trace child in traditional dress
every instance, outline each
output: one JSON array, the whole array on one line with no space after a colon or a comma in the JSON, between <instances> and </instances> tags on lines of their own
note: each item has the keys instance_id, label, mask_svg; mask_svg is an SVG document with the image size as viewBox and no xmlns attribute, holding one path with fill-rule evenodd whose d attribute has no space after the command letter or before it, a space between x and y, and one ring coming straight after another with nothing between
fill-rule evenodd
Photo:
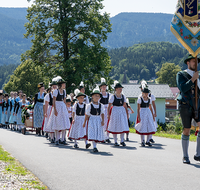
<instances>
[{"instance_id":1,"label":"child in traditional dress","mask_svg":"<svg viewBox=\"0 0 200 190\"><path fill-rule=\"evenodd\" d=\"M149 90L148 88L144 88L143 90L142 88L142 96L138 97L138 99L137 104L138 102L137 115L138 121L135 126L136 132L137 133L141 135L141 146L144 147L145 145L145 135L147 135L147 138L146 145L151 146L152 146L151 142L150 141L150 136L151 134L155 134L156 130L155 119L153 113L151 103L152 105L152 102L148 95L150 91Z\"/></svg>"},{"instance_id":2,"label":"child in traditional dress","mask_svg":"<svg viewBox=\"0 0 200 190\"><path fill-rule=\"evenodd\" d=\"M91 94L92 98L92 102L86 106L86 113L85 120L83 126L84 127L86 127L86 122L89 118L88 125L88 140L93 142L93 152L98 152L98 150L96 147L96 143L99 142L104 142L105 137L104 136L104 132L103 128L104 124L104 107L99 101L102 95L101 94L99 90L99 89L95 88Z\"/></svg>"},{"instance_id":3,"label":"child in traditional dress","mask_svg":"<svg viewBox=\"0 0 200 190\"><path fill-rule=\"evenodd\" d=\"M71 125L72 123L72 107L71 96L67 96L66 100L66 104L69 117L70 123ZM72 141L73 140L69 137L68 136L68 140Z\"/></svg>"},{"instance_id":4,"label":"child in traditional dress","mask_svg":"<svg viewBox=\"0 0 200 190\"><path fill-rule=\"evenodd\" d=\"M123 146L127 146L126 145L124 141L124 135L125 133L129 133L128 119L129 117L127 108L126 103L126 99L125 95L122 94L122 90L123 86L117 81L114 82L115 94L110 96L109 101L108 112L108 116L109 122L107 131L110 133L112 133L114 138L114 146L119 146L119 144L117 142L117 134L120 134L121 140L120 144ZM111 106L113 105L113 107ZM112 110L111 108L112 107Z\"/></svg>"},{"instance_id":5,"label":"child in traditional dress","mask_svg":"<svg viewBox=\"0 0 200 190\"><path fill-rule=\"evenodd\" d=\"M22 96L23 94L22 90L18 90L18 96L15 100L14 111L15 116L14 114L14 122L16 125L15 127L14 125L14 130L18 130L18 126L17 121L20 120L21 120L21 116L19 112L18 111L19 114L16 113L16 109L20 100L22 100Z\"/></svg>"},{"instance_id":6,"label":"child in traditional dress","mask_svg":"<svg viewBox=\"0 0 200 190\"><path fill-rule=\"evenodd\" d=\"M111 143L110 139L109 138L109 132L107 132L107 122L108 124L107 112L109 100L109 98L111 95L111 94L107 92L107 87L106 80L103 78L101 78L101 83L99 87L100 87L100 89L102 96L100 100L100 104L101 102L104 106L104 110L105 108L104 113L105 111L104 118L104 128L103 126L105 133L105 142L110 143Z\"/></svg>"},{"instance_id":7,"label":"child in traditional dress","mask_svg":"<svg viewBox=\"0 0 200 190\"><path fill-rule=\"evenodd\" d=\"M0 93L0 127L2 127L2 114L3 100L3 93Z\"/></svg>"},{"instance_id":8,"label":"child in traditional dress","mask_svg":"<svg viewBox=\"0 0 200 190\"><path fill-rule=\"evenodd\" d=\"M66 106L66 90L65 92L66 83L61 77L57 77L58 79L57 85L58 83L58 89L53 91L53 106L51 114L48 122L47 127L53 129L51 130L55 131L56 141L56 145L59 145L60 134L60 130L62 134L61 143L62 144L67 145L66 140L65 142L66 130L70 128L70 123L68 113Z\"/></svg>"},{"instance_id":9,"label":"child in traditional dress","mask_svg":"<svg viewBox=\"0 0 200 190\"><path fill-rule=\"evenodd\" d=\"M22 109L27 106L29 105L29 103L26 99L26 94L23 94L22 96L22 100L19 101L17 105L16 112L17 116L18 114L21 115L22 113ZM22 121L22 116L21 119L19 119L17 120L19 132L21 132L22 128L24 127L24 123Z\"/></svg>"},{"instance_id":10,"label":"child in traditional dress","mask_svg":"<svg viewBox=\"0 0 200 190\"><path fill-rule=\"evenodd\" d=\"M35 94L34 103L34 115L33 119L34 123L34 128L36 128L36 134L39 136L41 136L41 130L44 118L44 114L43 109L44 98L46 94L44 91L45 90L44 83L42 82L38 84L38 86L39 92Z\"/></svg>"},{"instance_id":11,"label":"child in traditional dress","mask_svg":"<svg viewBox=\"0 0 200 190\"><path fill-rule=\"evenodd\" d=\"M47 127L48 125L47 126L50 117L51 111L52 113L53 99L53 91L56 90L57 90L58 86L57 88L57 83L56 78L53 78L51 84L50 83L51 91L48 93L47 93L44 99L45 104L44 111L44 115L45 119L44 124L44 132L48 133L49 135L49 139L51 143L54 143L55 131L51 129L49 125L49 128Z\"/></svg>"},{"instance_id":12,"label":"child in traditional dress","mask_svg":"<svg viewBox=\"0 0 200 190\"><path fill-rule=\"evenodd\" d=\"M85 139L86 149L88 149L91 145L87 140L87 136L86 127L83 127L84 122L85 118L86 103L85 105L84 100L84 99L86 95L80 92L76 97L78 101L78 103L77 101L73 107L72 118L72 125L70 129L69 135L69 139L70 138L74 140L74 148L79 148L76 140Z\"/></svg>"},{"instance_id":13,"label":"child in traditional dress","mask_svg":"<svg viewBox=\"0 0 200 190\"><path fill-rule=\"evenodd\" d=\"M8 100L9 105L6 117L6 123L8 127L9 125L9 121L11 113L12 107L11 99L12 101L14 94L11 90L10 95L10 96Z\"/></svg>"}]
</instances>

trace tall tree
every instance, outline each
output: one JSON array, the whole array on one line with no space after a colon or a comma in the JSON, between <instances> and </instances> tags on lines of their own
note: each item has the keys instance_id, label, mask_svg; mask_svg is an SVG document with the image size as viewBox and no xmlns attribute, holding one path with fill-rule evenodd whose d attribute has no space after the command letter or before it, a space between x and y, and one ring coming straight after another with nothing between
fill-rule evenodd
<instances>
[{"instance_id":1,"label":"tall tree","mask_svg":"<svg viewBox=\"0 0 200 190\"><path fill-rule=\"evenodd\" d=\"M169 84L170 87L175 87L177 86L176 81L176 76L177 74L181 69L179 65L175 65L174 63L164 63L161 68L162 69L155 74L159 77L156 79L158 83L163 84Z\"/></svg>"},{"instance_id":2,"label":"tall tree","mask_svg":"<svg viewBox=\"0 0 200 190\"><path fill-rule=\"evenodd\" d=\"M36 65L40 65L47 75L51 76L56 75L61 75L67 82L67 88L69 92L72 88L71 83L78 85L82 79L88 86L93 84L99 80L101 76L107 77L111 69L110 59L107 52L107 49L102 47L101 43L107 39L107 34L112 31L108 13L101 14L100 12L103 8L102 0L35 0L32 6L28 8L27 15L28 23L25 24L26 30L25 38L32 37L32 47L22 57L22 61L31 58Z\"/></svg>"},{"instance_id":3,"label":"tall tree","mask_svg":"<svg viewBox=\"0 0 200 190\"><path fill-rule=\"evenodd\" d=\"M14 72L13 76L12 74L10 78L10 79L6 85L4 86L4 90L9 93L12 91L15 91L22 90L27 96L34 95L38 90L37 86L39 82L44 82L46 87L47 87L49 80L47 77L43 76L43 74L41 71L41 70L40 66L35 66L33 62L29 59L19 65Z\"/></svg>"}]
</instances>

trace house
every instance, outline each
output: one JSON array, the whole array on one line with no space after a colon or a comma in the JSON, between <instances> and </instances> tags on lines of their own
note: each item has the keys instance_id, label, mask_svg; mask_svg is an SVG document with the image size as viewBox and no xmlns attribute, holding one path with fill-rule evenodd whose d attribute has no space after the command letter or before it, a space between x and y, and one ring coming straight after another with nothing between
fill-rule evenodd
<instances>
[{"instance_id":1,"label":"house","mask_svg":"<svg viewBox=\"0 0 200 190\"><path fill-rule=\"evenodd\" d=\"M178 103L176 99L179 93L179 91L178 87L172 87L170 88L173 94L173 97L171 98L167 98L166 101L166 109L173 109L174 110L178 109Z\"/></svg>"},{"instance_id":2,"label":"house","mask_svg":"<svg viewBox=\"0 0 200 190\"><path fill-rule=\"evenodd\" d=\"M165 103L167 98L173 98L173 94L169 86L170 85L162 84L148 84L148 88L150 89L152 94L156 97L156 101L155 102L157 110L157 120L164 123L165 121L165 114L166 108ZM135 113L130 115L130 121L136 122L137 110L137 101L138 97L141 93L140 85L128 84L123 84L123 93L129 100L130 105L134 111Z\"/></svg>"}]
</instances>

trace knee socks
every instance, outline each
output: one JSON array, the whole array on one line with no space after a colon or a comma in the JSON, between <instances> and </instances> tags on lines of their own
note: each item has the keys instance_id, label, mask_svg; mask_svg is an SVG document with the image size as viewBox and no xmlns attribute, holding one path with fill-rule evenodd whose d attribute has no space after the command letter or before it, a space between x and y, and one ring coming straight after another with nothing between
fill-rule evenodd
<instances>
[{"instance_id":1,"label":"knee socks","mask_svg":"<svg viewBox=\"0 0 200 190\"><path fill-rule=\"evenodd\" d=\"M66 131L67 130L62 130L62 139L60 140L65 141Z\"/></svg>"},{"instance_id":2,"label":"knee socks","mask_svg":"<svg viewBox=\"0 0 200 190\"><path fill-rule=\"evenodd\" d=\"M120 133L121 143L124 142L124 133L122 133L121 135Z\"/></svg>"},{"instance_id":3,"label":"knee socks","mask_svg":"<svg viewBox=\"0 0 200 190\"><path fill-rule=\"evenodd\" d=\"M117 134L113 134L114 142L117 143Z\"/></svg>"},{"instance_id":4,"label":"knee socks","mask_svg":"<svg viewBox=\"0 0 200 190\"><path fill-rule=\"evenodd\" d=\"M55 131L56 141L59 141L60 137L60 132L59 131Z\"/></svg>"},{"instance_id":5,"label":"knee socks","mask_svg":"<svg viewBox=\"0 0 200 190\"><path fill-rule=\"evenodd\" d=\"M141 135L141 142L144 142L145 140L145 136L143 135Z\"/></svg>"},{"instance_id":6,"label":"knee socks","mask_svg":"<svg viewBox=\"0 0 200 190\"><path fill-rule=\"evenodd\" d=\"M149 142L151 138L151 135L147 135L147 142Z\"/></svg>"},{"instance_id":7,"label":"knee socks","mask_svg":"<svg viewBox=\"0 0 200 190\"><path fill-rule=\"evenodd\" d=\"M197 135L197 143L196 152L196 156L200 156L200 130Z\"/></svg>"},{"instance_id":8,"label":"knee socks","mask_svg":"<svg viewBox=\"0 0 200 190\"><path fill-rule=\"evenodd\" d=\"M85 138L85 143L87 146L88 142Z\"/></svg>"},{"instance_id":9,"label":"knee socks","mask_svg":"<svg viewBox=\"0 0 200 190\"><path fill-rule=\"evenodd\" d=\"M188 153L189 141L190 136L185 136L187 135L182 134L182 143L183 157L189 157Z\"/></svg>"},{"instance_id":10,"label":"knee socks","mask_svg":"<svg viewBox=\"0 0 200 190\"><path fill-rule=\"evenodd\" d=\"M93 142L93 148L96 148L96 142L93 141L92 144Z\"/></svg>"}]
</instances>

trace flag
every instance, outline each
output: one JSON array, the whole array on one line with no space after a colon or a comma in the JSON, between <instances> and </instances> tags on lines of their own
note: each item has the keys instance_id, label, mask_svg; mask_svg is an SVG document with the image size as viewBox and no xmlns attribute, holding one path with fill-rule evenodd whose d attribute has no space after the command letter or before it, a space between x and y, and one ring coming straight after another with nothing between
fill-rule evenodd
<instances>
[{"instance_id":1,"label":"flag","mask_svg":"<svg viewBox=\"0 0 200 190\"><path fill-rule=\"evenodd\" d=\"M200 0L178 0L176 11L172 19L171 24L171 31L176 37L179 41L189 52L191 54L195 57L196 56L200 53Z\"/></svg>"}]
</instances>

